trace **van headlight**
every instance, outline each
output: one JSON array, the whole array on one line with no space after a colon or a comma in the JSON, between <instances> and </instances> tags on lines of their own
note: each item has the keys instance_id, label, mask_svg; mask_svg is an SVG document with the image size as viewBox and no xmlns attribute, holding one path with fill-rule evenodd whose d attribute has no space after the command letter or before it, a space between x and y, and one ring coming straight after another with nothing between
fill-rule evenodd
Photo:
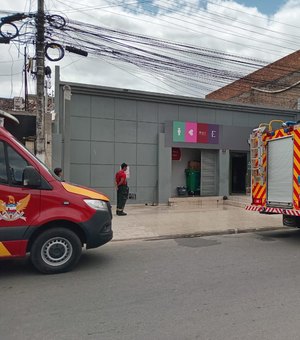
<instances>
[{"instance_id":1,"label":"van headlight","mask_svg":"<svg viewBox=\"0 0 300 340\"><path fill-rule=\"evenodd\" d=\"M92 199L84 199L84 202L90 207L96 210L107 210L107 205L105 201Z\"/></svg>"}]
</instances>

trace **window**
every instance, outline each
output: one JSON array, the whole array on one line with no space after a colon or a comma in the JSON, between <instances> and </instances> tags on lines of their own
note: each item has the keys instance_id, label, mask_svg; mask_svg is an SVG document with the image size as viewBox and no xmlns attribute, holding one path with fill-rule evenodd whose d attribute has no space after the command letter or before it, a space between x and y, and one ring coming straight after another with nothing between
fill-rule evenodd
<instances>
[{"instance_id":1,"label":"window","mask_svg":"<svg viewBox=\"0 0 300 340\"><path fill-rule=\"evenodd\" d=\"M2 142L0 142L0 184L8 184L7 170L6 166L5 155L4 143Z\"/></svg>"},{"instance_id":2,"label":"window","mask_svg":"<svg viewBox=\"0 0 300 340\"><path fill-rule=\"evenodd\" d=\"M13 149L9 146L7 148L8 156L8 160L10 172L11 180L13 185L22 185L22 180L23 172L24 168L28 165L27 161L21 156Z\"/></svg>"}]
</instances>

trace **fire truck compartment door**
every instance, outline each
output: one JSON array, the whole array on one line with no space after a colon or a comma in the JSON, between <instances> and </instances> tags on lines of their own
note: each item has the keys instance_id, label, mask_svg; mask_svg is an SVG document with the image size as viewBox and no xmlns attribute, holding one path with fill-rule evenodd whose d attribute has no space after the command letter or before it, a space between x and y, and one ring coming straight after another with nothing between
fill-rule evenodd
<instances>
[{"instance_id":1,"label":"fire truck compartment door","mask_svg":"<svg viewBox=\"0 0 300 340\"><path fill-rule=\"evenodd\" d=\"M267 205L277 207L293 207L293 136L290 137L277 139L268 141L267 156Z\"/></svg>"}]
</instances>

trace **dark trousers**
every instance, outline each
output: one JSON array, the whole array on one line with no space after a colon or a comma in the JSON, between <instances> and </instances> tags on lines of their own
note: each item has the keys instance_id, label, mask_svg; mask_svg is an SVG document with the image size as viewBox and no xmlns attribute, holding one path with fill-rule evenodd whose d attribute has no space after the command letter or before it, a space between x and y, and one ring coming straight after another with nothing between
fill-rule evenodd
<instances>
[{"instance_id":1,"label":"dark trousers","mask_svg":"<svg viewBox=\"0 0 300 340\"><path fill-rule=\"evenodd\" d=\"M127 185L120 185L117 190L117 211L122 212L124 208L128 197L129 189Z\"/></svg>"}]
</instances>

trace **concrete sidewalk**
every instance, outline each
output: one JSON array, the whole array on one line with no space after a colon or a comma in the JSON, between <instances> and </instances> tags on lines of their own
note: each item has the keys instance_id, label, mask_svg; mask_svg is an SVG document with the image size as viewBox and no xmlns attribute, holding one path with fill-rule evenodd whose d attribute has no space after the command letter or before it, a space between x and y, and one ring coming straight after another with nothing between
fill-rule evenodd
<instances>
[{"instance_id":1,"label":"concrete sidewalk","mask_svg":"<svg viewBox=\"0 0 300 340\"><path fill-rule=\"evenodd\" d=\"M113 207L113 228L115 241L138 239L155 239L179 237L187 237L220 234L227 234L247 232L252 232L258 230L274 230L283 228L281 215L263 215L253 211L246 211L244 208L245 202L235 202L231 200L225 201L218 199L215 200L211 199L204 203L198 204L192 201L186 201L186 204L177 204L171 206L165 205L154 206L150 205L127 205L125 210L128 216L115 216L115 207Z\"/></svg>"}]
</instances>

